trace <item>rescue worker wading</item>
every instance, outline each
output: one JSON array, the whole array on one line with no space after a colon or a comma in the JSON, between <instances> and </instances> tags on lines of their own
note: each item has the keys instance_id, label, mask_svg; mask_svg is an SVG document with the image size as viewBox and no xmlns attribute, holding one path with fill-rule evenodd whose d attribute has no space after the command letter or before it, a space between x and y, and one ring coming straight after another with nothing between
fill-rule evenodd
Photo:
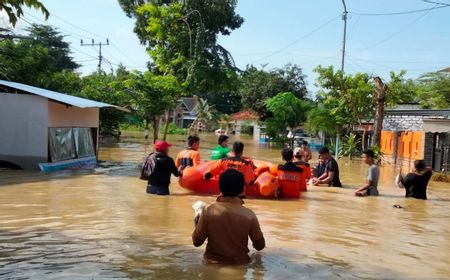
<instances>
[{"instance_id":1,"label":"rescue worker wading","mask_svg":"<svg viewBox=\"0 0 450 280\"><path fill-rule=\"evenodd\" d=\"M196 166L200 164L200 154L198 151L200 143L200 141L199 137L195 136L189 136L188 139L188 148L178 153L175 162L176 167L180 171L184 170L184 168L189 167Z\"/></svg>"},{"instance_id":2,"label":"rescue worker wading","mask_svg":"<svg viewBox=\"0 0 450 280\"><path fill-rule=\"evenodd\" d=\"M285 164L281 164L277 166L275 172L270 172L277 176L280 184L280 194L284 197L295 198L299 198L302 190L306 188L306 181L305 174L303 171L303 169L293 162L293 153L292 149L286 148L281 151L283 160L285 161Z\"/></svg>"},{"instance_id":3,"label":"rescue worker wading","mask_svg":"<svg viewBox=\"0 0 450 280\"><path fill-rule=\"evenodd\" d=\"M243 142L234 142L232 152L233 150L234 156L232 157L228 157L216 162L204 175L205 179L209 179L214 176L218 175L225 170L230 169L234 169L240 172L244 175L245 184L248 186L252 184L256 178L254 173L255 167L252 160L247 158L242 157L244 146Z\"/></svg>"}]
</instances>

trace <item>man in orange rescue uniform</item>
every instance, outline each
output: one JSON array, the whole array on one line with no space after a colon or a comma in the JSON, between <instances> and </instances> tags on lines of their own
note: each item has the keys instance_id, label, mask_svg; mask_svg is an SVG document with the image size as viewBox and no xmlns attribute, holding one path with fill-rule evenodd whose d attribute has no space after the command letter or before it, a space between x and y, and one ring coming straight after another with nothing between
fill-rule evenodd
<instances>
[{"instance_id":1,"label":"man in orange rescue uniform","mask_svg":"<svg viewBox=\"0 0 450 280\"><path fill-rule=\"evenodd\" d=\"M234 142L232 151L234 154L234 156L225 158L216 162L204 175L205 179L209 179L214 176L218 175L223 171L229 169L233 169L237 170L243 174L246 186L253 184L253 183L256 178L254 173L255 167L252 160L247 158L242 157L244 146L243 142Z\"/></svg>"},{"instance_id":2,"label":"man in orange rescue uniform","mask_svg":"<svg viewBox=\"0 0 450 280\"><path fill-rule=\"evenodd\" d=\"M196 166L200 164L200 154L198 151L200 143L200 141L199 137L195 136L189 136L188 139L188 148L178 153L175 162L176 167L180 171L187 167Z\"/></svg>"},{"instance_id":3,"label":"man in orange rescue uniform","mask_svg":"<svg viewBox=\"0 0 450 280\"><path fill-rule=\"evenodd\" d=\"M289 148L284 148L281 153L283 160L286 160L285 164L281 164L276 167L276 170L272 171L271 173L277 176L280 184L280 195L284 197L291 198L299 198L300 196L301 190L306 189L306 181L305 174L302 168L297 165L293 162L293 151Z\"/></svg>"}]
</instances>

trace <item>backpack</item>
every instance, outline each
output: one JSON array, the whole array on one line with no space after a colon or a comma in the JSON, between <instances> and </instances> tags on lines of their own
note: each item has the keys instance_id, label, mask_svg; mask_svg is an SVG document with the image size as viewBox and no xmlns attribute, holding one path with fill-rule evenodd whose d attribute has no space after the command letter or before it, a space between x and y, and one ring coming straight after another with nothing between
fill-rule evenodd
<instances>
[{"instance_id":1,"label":"backpack","mask_svg":"<svg viewBox=\"0 0 450 280\"><path fill-rule=\"evenodd\" d=\"M150 153L145 159L142 166L141 170L140 179L143 180L148 180L149 178L154 172L156 168L156 157L155 153Z\"/></svg>"}]
</instances>

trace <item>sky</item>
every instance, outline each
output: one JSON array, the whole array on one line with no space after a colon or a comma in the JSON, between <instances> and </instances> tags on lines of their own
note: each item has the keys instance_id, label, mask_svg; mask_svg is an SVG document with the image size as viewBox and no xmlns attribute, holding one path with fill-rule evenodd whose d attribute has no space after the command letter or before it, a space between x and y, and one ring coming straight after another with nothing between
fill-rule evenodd
<instances>
[{"instance_id":1,"label":"sky","mask_svg":"<svg viewBox=\"0 0 450 280\"><path fill-rule=\"evenodd\" d=\"M407 71L406 77L414 79L427 72L436 71L450 67L450 0L345 0L348 12L345 62L344 67L345 73L366 72L388 80L390 71L398 72L403 69ZM300 65L307 77L308 88L313 95L316 90L315 81L317 77L313 69L319 65L326 66L332 65L337 69L341 68L342 47L344 23L342 19L343 7L341 0L239 0L235 11L245 19L243 25L228 36L220 36L219 41L233 56L237 67L244 69L250 64L267 69L280 68L288 63ZM80 40L106 43L107 38L111 44L102 48L102 53L106 60L101 67L106 71L117 68L120 62L130 69L144 70L149 57L133 31L134 20L127 17L116 0L41 0L51 14L46 22L40 12L27 9L23 18L18 23L15 30L16 34L25 34L24 29L31 23L46 23L54 26L65 35L66 41L70 42L74 60L83 66L78 70L84 75L94 72L98 64L98 47L80 46ZM412 11L439 7L437 2L449 5L448 7L416 12Z\"/></svg>"}]
</instances>

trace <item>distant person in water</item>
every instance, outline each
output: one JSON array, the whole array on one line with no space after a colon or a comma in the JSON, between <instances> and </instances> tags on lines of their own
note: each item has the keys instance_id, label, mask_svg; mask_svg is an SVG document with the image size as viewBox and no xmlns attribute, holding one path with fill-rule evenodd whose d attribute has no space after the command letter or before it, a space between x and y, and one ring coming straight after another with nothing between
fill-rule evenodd
<instances>
[{"instance_id":1,"label":"distant person in water","mask_svg":"<svg viewBox=\"0 0 450 280\"><path fill-rule=\"evenodd\" d=\"M322 176L325 172L326 174L326 165L325 161L321 155L319 154L318 158L319 162L318 163L315 167L313 176L317 178Z\"/></svg>"},{"instance_id":2,"label":"distant person in water","mask_svg":"<svg viewBox=\"0 0 450 280\"><path fill-rule=\"evenodd\" d=\"M369 165L366 181L364 185L355 191L355 195L358 196L378 196L379 193L377 188L378 184L380 170L377 164L375 164L374 156L374 152L371 150L367 150L363 152L362 158L365 164Z\"/></svg>"},{"instance_id":3,"label":"distant person in water","mask_svg":"<svg viewBox=\"0 0 450 280\"><path fill-rule=\"evenodd\" d=\"M200 158L200 154L198 151L200 143L200 140L198 136L189 136L188 139L188 145L187 149L180 151L177 156L175 162L177 168L181 171L185 168L199 165L201 162Z\"/></svg>"},{"instance_id":4,"label":"distant person in water","mask_svg":"<svg viewBox=\"0 0 450 280\"><path fill-rule=\"evenodd\" d=\"M405 197L410 197L418 199L422 199L427 200L427 194L426 192L428 183L432 175L432 167L426 167L425 160L416 160L414 163L414 168L415 168L414 172L410 173L403 177L402 173L400 168L399 176L401 184L399 184L399 187L403 187L405 190Z\"/></svg>"},{"instance_id":5,"label":"distant person in water","mask_svg":"<svg viewBox=\"0 0 450 280\"><path fill-rule=\"evenodd\" d=\"M253 211L243 206L244 202L238 196L244 189L245 184L244 177L239 171L232 169L227 169L219 176L219 188L222 194L217 198L216 202L207 207L202 213L192 234L193 245L199 248L208 238L208 241L204 255L204 259L206 263L240 265L249 263L251 260L248 254L248 239L250 238L255 249L259 251L265 248L265 240L258 221L257 217Z\"/></svg>"},{"instance_id":6,"label":"distant person in water","mask_svg":"<svg viewBox=\"0 0 450 280\"><path fill-rule=\"evenodd\" d=\"M339 176L339 168L337 163L335 159L331 156L329 151L327 147L323 146L319 151L319 154L324 160L326 164L326 172L319 177L316 177L312 178L312 184L316 186L322 184L326 184L329 186L338 187L342 187Z\"/></svg>"},{"instance_id":7,"label":"distant person in water","mask_svg":"<svg viewBox=\"0 0 450 280\"><path fill-rule=\"evenodd\" d=\"M312 155L311 151L308 146L308 142L304 140L301 142L300 151L293 153L296 154L299 152L301 155L301 160L307 163L312 159Z\"/></svg>"},{"instance_id":8,"label":"distant person in water","mask_svg":"<svg viewBox=\"0 0 450 280\"><path fill-rule=\"evenodd\" d=\"M181 175L180 174L177 169L173 160L169 155L168 157L168 151L171 145L165 141L157 140L154 145L155 152L154 155L154 170L148 179L147 193L151 194L164 195L170 195L169 189L171 173L172 174L177 177Z\"/></svg>"},{"instance_id":9,"label":"distant person in water","mask_svg":"<svg viewBox=\"0 0 450 280\"><path fill-rule=\"evenodd\" d=\"M298 147L294 149L294 164L298 166L304 170L305 179L308 180L312 177L310 165L309 163L303 160L304 158L303 152L301 147ZM306 190L306 189L307 188L303 189Z\"/></svg>"},{"instance_id":10,"label":"distant person in water","mask_svg":"<svg viewBox=\"0 0 450 280\"><path fill-rule=\"evenodd\" d=\"M229 138L227 135L220 135L218 138L218 146L214 147L211 151L211 160L217 160L222 159L228 157L230 152L230 148L228 148Z\"/></svg>"}]
</instances>

